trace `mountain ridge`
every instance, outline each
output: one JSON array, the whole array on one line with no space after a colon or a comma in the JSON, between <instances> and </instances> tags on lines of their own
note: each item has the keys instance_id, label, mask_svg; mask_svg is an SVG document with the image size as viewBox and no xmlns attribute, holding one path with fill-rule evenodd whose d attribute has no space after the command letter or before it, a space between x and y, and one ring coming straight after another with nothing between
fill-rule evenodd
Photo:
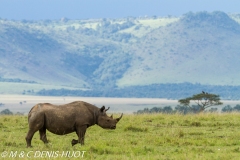
<instances>
[{"instance_id":1,"label":"mountain ridge","mask_svg":"<svg viewBox=\"0 0 240 160\"><path fill-rule=\"evenodd\" d=\"M141 63L146 75L142 77L147 79L145 81L152 83L158 83L160 78L162 83L179 83L186 82L221 85L239 85L239 75L236 67L232 66L227 68L224 68L230 64L237 64L239 56L238 52L240 39L239 38L239 32L237 36L235 31L228 30L225 32L215 33L222 29L196 26L192 30L186 22L180 20L179 21L172 23L169 27L155 30L150 34L146 35L136 48L140 48L142 52L141 58L144 59ZM231 70L231 76L234 81L222 76L229 70ZM222 67L215 59L219 59L220 62L226 63ZM133 70L132 77L137 76L136 70ZM207 74L206 79L203 77L200 78L197 74L202 74L203 76ZM162 66L155 68L156 66L152 62L158 63ZM228 79L219 82L220 77ZM239 24L235 23L238 28L236 29L239 30ZM165 44L164 40L170 42ZM157 48L151 47L153 46L160 46ZM157 75L157 71L162 73ZM160 39L158 35L162 35ZM228 49L232 49L231 53ZM139 68L139 64L135 66ZM140 76L136 79L140 80ZM213 81L209 81L210 77ZM186 17L181 18L186 20ZM155 56L150 55L155 53ZM125 79L131 78L130 76ZM185 78L188 77L189 81ZM187 30L183 28L189 28ZM177 67L182 69L176 69ZM201 73L203 69L204 73ZM198 14L196 14L197 18ZM150 58L154 57L154 59Z\"/></svg>"},{"instance_id":2,"label":"mountain ridge","mask_svg":"<svg viewBox=\"0 0 240 160\"><path fill-rule=\"evenodd\" d=\"M240 26L237 20L240 19L239 15L229 15L223 12L218 11L210 13L206 12L188 13L180 17L168 17L162 18L154 17L141 19L132 17L117 19L77 20L64 19L57 21L12 21L0 19L0 80L3 84L4 79L10 81L13 79L26 82L33 82L38 84L67 87L72 87L77 89L110 88L123 88L129 86L142 86L154 84L179 83L199 83L209 85L240 85L240 78L238 73L240 54L239 55L240 45Z\"/></svg>"}]
</instances>

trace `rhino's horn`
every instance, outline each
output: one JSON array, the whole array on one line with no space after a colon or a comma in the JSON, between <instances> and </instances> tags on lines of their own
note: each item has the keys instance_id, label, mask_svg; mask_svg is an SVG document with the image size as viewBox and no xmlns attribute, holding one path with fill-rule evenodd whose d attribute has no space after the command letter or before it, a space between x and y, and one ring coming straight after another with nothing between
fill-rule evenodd
<instances>
[{"instance_id":1,"label":"rhino's horn","mask_svg":"<svg viewBox=\"0 0 240 160\"><path fill-rule=\"evenodd\" d=\"M113 114L109 117L112 118L113 118Z\"/></svg>"},{"instance_id":2,"label":"rhino's horn","mask_svg":"<svg viewBox=\"0 0 240 160\"><path fill-rule=\"evenodd\" d=\"M121 117L122 119L123 114L123 112L119 118L116 118L117 122L120 121Z\"/></svg>"}]
</instances>

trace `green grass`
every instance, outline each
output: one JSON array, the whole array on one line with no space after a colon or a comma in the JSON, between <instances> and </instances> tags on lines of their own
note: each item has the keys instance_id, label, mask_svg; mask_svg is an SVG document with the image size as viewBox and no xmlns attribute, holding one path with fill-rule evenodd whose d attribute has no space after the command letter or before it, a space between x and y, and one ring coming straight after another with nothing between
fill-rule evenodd
<instances>
[{"instance_id":1,"label":"green grass","mask_svg":"<svg viewBox=\"0 0 240 160\"><path fill-rule=\"evenodd\" d=\"M85 146L75 145L73 148L70 143L73 138L77 139L75 133L62 136L55 135L48 132L47 135L50 142L48 145L43 144L39 139L39 135L37 132L32 141L33 148L26 148L25 137L28 129L27 118L26 116L0 116L0 156L5 151L9 153L12 151L17 152L17 155L22 152L25 154L24 159L29 159L25 156L29 152L32 157L36 153L45 151L62 153L68 151L74 153L78 156L79 151L86 151L83 157L78 157L80 159L127 159L131 160L140 159L213 159L223 160L228 159L238 159L240 151L240 114L238 113L219 114L215 113L208 114L190 115L181 115L177 114L171 115L160 114L144 115L124 115L122 119L117 126L117 130L105 130L97 126L90 127L87 131L85 138ZM64 157L62 158L60 153L60 156L56 158L38 158L41 159L67 159ZM4 158L8 159L12 158ZM67 158L71 159L75 158Z\"/></svg>"}]
</instances>

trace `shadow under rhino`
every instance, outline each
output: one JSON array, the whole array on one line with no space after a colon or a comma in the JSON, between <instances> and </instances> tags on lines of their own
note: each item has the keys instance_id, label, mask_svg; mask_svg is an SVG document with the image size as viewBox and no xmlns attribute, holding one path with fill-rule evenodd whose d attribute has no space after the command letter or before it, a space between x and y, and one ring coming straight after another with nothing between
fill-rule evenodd
<instances>
[{"instance_id":1,"label":"shadow under rhino","mask_svg":"<svg viewBox=\"0 0 240 160\"><path fill-rule=\"evenodd\" d=\"M55 105L47 103L40 103L34 106L30 111L28 115L29 130L26 136L27 147L31 147L31 142L32 138L36 131L39 131L40 135L40 139L45 143L49 143L48 142L46 134L46 129L52 133L59 135L64 135L69 133L76 132L77 136L78 136L78 140L72 139L72 146L78 143L84 146L84 138L86 130L89 127L96 124L105 129L116 129L116 125L120 120L122 118L123 114L118 118L114 119L112 116L108 117L106 112L109 108L105 110L105 106L99 108L93 105L86 102L80 101L76 101L71 103L63 105Z\"/></svg>"}]
</instances>

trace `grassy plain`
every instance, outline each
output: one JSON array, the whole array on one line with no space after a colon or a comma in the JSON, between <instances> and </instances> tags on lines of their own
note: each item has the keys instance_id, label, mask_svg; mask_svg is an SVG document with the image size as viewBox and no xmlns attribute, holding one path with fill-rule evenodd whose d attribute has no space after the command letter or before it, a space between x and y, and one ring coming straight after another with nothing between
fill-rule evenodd
<instances>
[{"instance_id":1,"label":"grassy plain","mask_svg":"<svg viewBox=\"0 0 240 160\"><path fill-rule=\"evenodd\" d=\"M15 159L31 159L27 157L27 152L31 158L38 159L120 159L128 160L143 159L192 159L238 159L240 151L240 113L234 113L220 114L218 113L207 113L196 115L182 115L178 114L170 115L165 114L139 115L124 115L122 119L119 123L116 130L105 130L96 125L89 128L86 133L84 146L76 145L73 148L70 143L73 138L77 139L75 133L62 136L55 135L49 132L46 133L50 142L47 146L39 140L39 134L36 133L32 141L33 148L26 148L25 137L28 129L27 116L0 116L0 159L14 159L9 157L11 153L17 153ZM68 158L65 155L67 151L75 156ZM83 151L86 151L82 157L78 155ZM46 155L45 151L49 152L50 157ZM7 153L6 158L2 157ZM42 157L38 154L42 152ZM23 157L20 153L24 153ZM120 115L113 115L115 117Z\"/></svg>"}]
</instances>

